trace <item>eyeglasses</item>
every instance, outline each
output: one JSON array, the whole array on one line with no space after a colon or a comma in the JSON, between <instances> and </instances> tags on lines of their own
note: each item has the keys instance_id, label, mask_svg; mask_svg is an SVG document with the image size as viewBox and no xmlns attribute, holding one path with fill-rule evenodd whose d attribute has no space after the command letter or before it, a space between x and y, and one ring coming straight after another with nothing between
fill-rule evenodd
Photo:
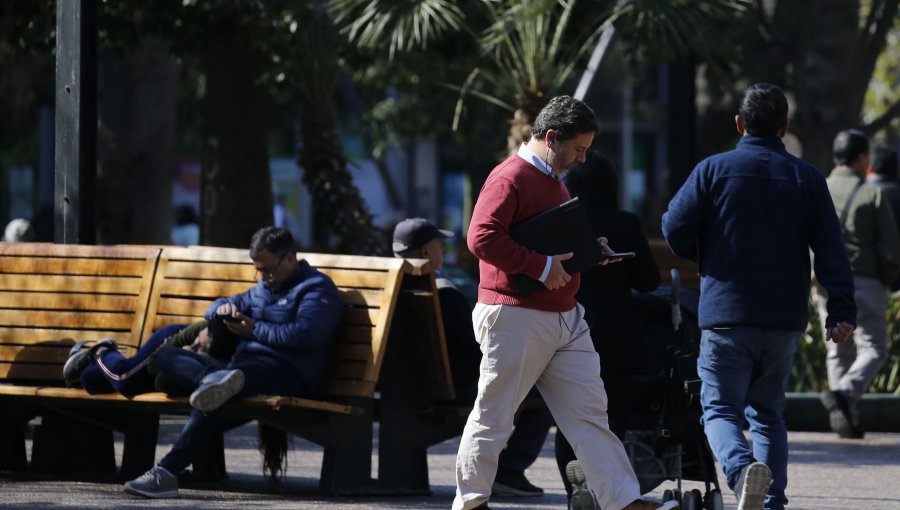
<instances>
[{"instance_id":1,"label":"eyeglasses","mask_svg":"<svg viewBox=\"0 0 900 510\"><path fill-rule=\"evenodd\" d=\"M264 279L266 283L271 283L274 279L274 273L282 263L288 252L284 252L278 259L275 265L269 268L258 268L256 271L256 279ZM265 274L265 278L261 277Z\"/></svg>"}]
</instances>

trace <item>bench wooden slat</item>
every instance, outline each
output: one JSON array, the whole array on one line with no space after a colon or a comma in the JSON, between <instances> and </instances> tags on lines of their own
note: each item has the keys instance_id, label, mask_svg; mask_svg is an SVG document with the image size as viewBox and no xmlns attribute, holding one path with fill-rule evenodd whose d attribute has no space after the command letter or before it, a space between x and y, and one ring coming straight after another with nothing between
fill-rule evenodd
<instances>
[{"instance_id":1,"label":"bench wooden slat","mask_svg":"<svg viewBox=\"0 0 900 510\"><path fill-rule=\"evenodd\" d=\"M141 245L115 245L109 246L81 245L46 243L1 243L0 248L0 256L52 257L95 259L132 259L143 260L157 258L161 247Z\"/></svg>"},{"instance_id":2,"label":"bench wooden slat","mask_svg":"<svg viewBox=\"0 0 900 510\"><path fill-rule=\"evenodd\" d=\"M22 292L0 291L0 308L7 309L77 310L110 311L117 311L134 310L139 304L136 296L104 294L90 294L31 292Z\"/></svg>"},{"instance_id":3,"label":"bench wooden slat","mask_svg":"<svg viewBox=\"0 0 900 510\"><path fill-rule=\"evenodd\" d=\"M245 291L249 289L251 285L245 282L218 281L208 280L165 279L161 281L157 281L158 289L158 293L162 296L191 296L209 299L210 302L219 297L235 295Z\"/></svg>"},{"instance_id":4,"label":"bench wooden slat","mask_svg":"<svg viewBox=\"0 0 900 510\"><path fill-rule=\"evenodd\" d=\"M0 256L0 273L20 274L69 275L96 276L119 276L142 277L144 269L145 260L116 260L114 264L102 259L31 257L20 257Z\"/></svg>"},{"instance_id":5,"label":"bench wooden slat","mask_svg":"<svg viewBox=\"0 0 900 510\"><path fill-rule=\"evenodd\" d=\"M87 339L97 339L107 337L114 337L120 346L134 346L138 344L130 332L103 330L66 329L31 328L0 328L0 344L21 345L54 344L71 346L75 341Z\"/></svg>"},{"instance_id":6,"label":"bench wooden slat","mask_svg":"<svg viewBox=\"0 0 900 510\"><path fill-rule=\"evenodd\" d=\"M0 309L0 326L10 326L77 329L82 328L115 330L120 331L130 331L134 320L134 314L130 312L118 313L107 312L73 311L51 310L53 311L11 310Z\"/></svg>"},{"instance_id":7,"label":"bench wooden slat","mask_svg":"<svg viewBox=\"0 0 900 510\"><path fill-rule=\"evenodd\" d=\"M45 381L62 380L62 364L57 364L53 365L47 364L11 362L0 362L0 379L29 380Z\"/></svg>"},{"instance_id":8,"label":"bench wooden slat","mask_svg":"<svg viewBox=\"0 0 900 510\"><path fill-rule=\"evenodd\" d=\"M212 300L200 300L183 298L167 297L160 297L157 308L157 312L161 314L172 315L180 315L198 317L202 317Z\"/></svg>"},{"instance_id":9,"label":"bench wooden slat","mask_svg":"<svg viewBox=\"0 0 900 510\"><path fill-rule=\"evenodd\" d=\"M368 271L361 271L357 269L327 268L321 271L328 275L338 287L348 289L357 288L380 289L384 287L387 275L385 271L376 270Z\"/></svg>"},{"instance_id":10,"label":"bench wooden slat","mask_svg":"<svg viewBox=\"0 0 900 510\"><path fill-rule=\"evenodd\" d=\"M15 274L0 274L0 290L19 290L26 289L30 291L55 292L83 292L88 291L98 293L136 295L140 293L142 282L140 278L120 277L69 276L59 275L45 275L40 278L36 278L31 275Z\"/></svg>"},{"instance_id":11,"label":"bench wooden slat","mask_svg":"<svg viewBox=\"0 0 900 510\"><path fill-rule=\"evenodd\" d=\"M372 345L376 332L375 328L368 326L363 326L349 325L345 323L340 325L337 334L341 339L341 343Z\"/></svg>"},{"instance_id":12,"label":"bench wooden slat","mask_svg":"<svg viewBox=\"0 0 900 510\"><path fill-rule=\"evenodd\" d=\"M384 291L380 291L363 289L345 289L339 288L339 294L345 305L351 305L357 307L378 307L381 302L381 297L384 293Z\"/></svg>"},{"instance_id":13,"label":"bench wooden slat","mask_svg":"<svg viewBox=\"0 0 900 510\"><path fill-rule=\"evenodd\" d=\"M244 259L239 263L230 264L219 262L202 262L175 260L169 260L166 272L167 277L175 279L195 279L202 275L202 279L230 281L241 281L247 288L255 282L256 269Z\"/></svg>"},{"instance_id":14,"label":"bench wooden slat","mask_svg":"<svg viewBox=\"0 0 900 510\"><path fill-rule=\"evenodd\" d=\"M333 349L332 355L334 359L361 361L367 362L373 354L371 348L371 344L365 344L355 345L347 343L342 343Z\"/></svg>"},{"instance_id":15,"label":"bench wooden slat","mask_svg":"<svg viewBox=\"0 0 900 510\"><path fill-rule=\"evenodd\" d=\"M61 344L57 345L10 346L0 345L0 362L26 362L37 363L64 364L67 359L71 344Z\"/></svg>"}]
</instances>

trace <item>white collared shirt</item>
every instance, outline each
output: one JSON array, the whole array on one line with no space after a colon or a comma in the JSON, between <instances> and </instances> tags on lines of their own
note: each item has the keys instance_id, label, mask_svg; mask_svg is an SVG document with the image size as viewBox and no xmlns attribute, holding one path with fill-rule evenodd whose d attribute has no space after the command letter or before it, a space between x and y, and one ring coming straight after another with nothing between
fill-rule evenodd
<instances>
[{"instance_id":1,"label":"white collared shirt","mask_svg":"<svg viewBox=\"0 0 900 510\"><path fill-rule=\"evenodd\" d=\"M557 180L560 180L553 171L551 166L525 144L523 142L517 152L518 157L531 164L541 172Z\"/></svg>"}]
</instances>

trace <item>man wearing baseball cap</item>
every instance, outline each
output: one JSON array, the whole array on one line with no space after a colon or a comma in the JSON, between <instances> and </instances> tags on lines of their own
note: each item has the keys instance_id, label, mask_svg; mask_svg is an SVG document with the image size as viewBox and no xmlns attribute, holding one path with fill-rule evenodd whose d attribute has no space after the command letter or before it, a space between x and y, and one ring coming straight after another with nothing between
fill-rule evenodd
<instances>
[{"instance_id":1,"label":"man wearing baseball cap","mask_svg":"<svg viewBox=\"0 0 900 510\"><path fill-rule=\"evenodd\" d=\"M428 259L435 274L444 326L448 353L457 401L469 405L473 404L476 396L481 358L481 352L471 325L471 306L463 295L450 280L442 276L444 245L444 239L454 238L453 232L440 229L425 218L409 218L398 223L394 231L392 248L396 257ZM492 487L492 493L496 496L506 496L535 497L543 495L544 490L530 483L523 472L537 459L552 423L552 417L546 408L523 409L515 423L515 429L499 458L497 475Z\"/></svg>"}]
</instances>

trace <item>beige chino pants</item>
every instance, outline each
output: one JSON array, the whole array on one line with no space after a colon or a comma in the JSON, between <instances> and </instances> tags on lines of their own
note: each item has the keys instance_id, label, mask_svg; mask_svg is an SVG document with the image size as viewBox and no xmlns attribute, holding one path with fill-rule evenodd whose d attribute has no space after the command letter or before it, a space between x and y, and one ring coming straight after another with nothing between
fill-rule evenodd
<instances>
[{"instance_id":1,"label":"beige chino pants","mask_svg":"<svg viewBox=\"0 0 900 510\"><path fill-rule=\"evenodd\" d=\"M592 343L589 328L583 319L584 311L580 305L565 313L547 312L505 305L486 305L479 302L472 313L475 332L483 354L477 398L462 435L456 463L457 492L452 508L456 510L469 510L487 501L496 472L498 458L512 431L514 414L532 386L536 384L561 430L572 445L599 503L604 510L619 510L640 497L639 485L621 442L609 429L606 411L607 397L600 375L600 361Z\"/></svg>"}]
</instances>

